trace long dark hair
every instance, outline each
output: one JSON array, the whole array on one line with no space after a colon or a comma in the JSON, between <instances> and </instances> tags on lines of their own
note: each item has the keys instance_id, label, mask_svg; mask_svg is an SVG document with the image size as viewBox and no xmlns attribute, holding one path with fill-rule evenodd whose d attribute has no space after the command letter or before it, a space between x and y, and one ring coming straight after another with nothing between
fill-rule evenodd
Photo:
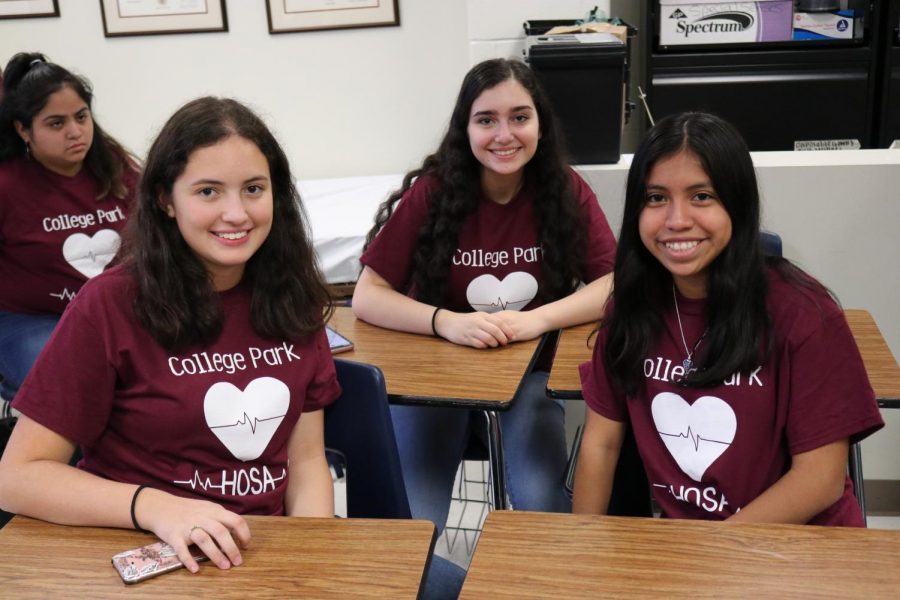
<instances>
[{"instance_id":1,"label":"long dark hair","mask_svg":"<svg viewBox=\"0 0 900 600\"><path fill-rule=\"evenodd\" d=\"M17 120L25 128L30 130L35 116L46 106L49 96L65 87L71 88L91 109L93 94L91 86L87 80L70 72L62 66L49 62L42 53L18 53L8 63L3 73L3 92L0 98L0 162L26 155L26 147L15 130L14 124ZM137 163L123 146L105 132L91 115L93 126L93 141L83 162L88 171L97 181L99 185L98 200L110 194L121 199L127 196L128 192L124 178L124 170L132 167Z\"/></svg>"},{"instance_id":2,"label":"long dark hair","mask_svg":"<svg viewBox=\"0 0 900 600\"><path fill-rule=\"evenodd\" d=\"M732 237L721 253L708 267L709 277L705 312L709 329L698 357L700 369L689 374L681 383L701 387L720 382L735 372L746 372L759 366L767 348L770 323L766 307L767 282L766 263L759 239L760 203L756 177L749 150L739 132L723 119L710 114L689 112L664 118L651 129L635 153L628 176L624 211L616 258L612 313L608 315L603 326L610 328L604 356L613 379L626 393L634 393L643 380L642 363L650 346L660 333L662 326L661 316L672 304L672 277L642 243L639 233L639 218L647 200L646 179L655 164L682 151L690 152L700 161L732 223ZM785 272L796 270L787 261L772 258L770 262Z\"/></svg>"},{"instance_id":3,"label":"long dark hair","mask_svg":"<svg viewBox=\"0 0 900 600\"><path fill-rule=\"evenodd\" d=\"M291 339L320 330L331 309L330 297L318 266L286 155L268 128L252 111L235 100L206 97L186 103L167 121L149 151L140 184L137 205L129 220L123 242L124 258L136 279L137 287L134 309L140 321L164 348L173 350L214 341L221 332L224 317L221 305L206 269L181 236L176 222L164 212L161 199L171 194L174 182L183 172L192 153L234 135L254 143L267 160L271 176L273 199L273 219L270 233L260 248L247 263L243 279L251 289L251 323L257 334L270 339Z\"/></svg>"},{"instance_id":4,"label":"long dark hair","mask_svg":"<svg viewBox=\"0 0 900 600\"><path fill-rule=\"evenodd\" d=\"M400 189L396 191L379 207L374 225L367 237L367 248L391 216L396 205L418 177L424 175L434 177L438 183L430 203L429 213L419 233L412 260L411 284L419 300L431 304L441 304L446 297L452 255L456 248L459 233L466 218L477 211L482 196L480 175L482 166L473 154L469 144L467 130L472 104L485 91L513 78L530 93L537 112L541 134L535 155L526 165L524 185L529 186L533 197L539 240L543 248L541 297L543 301L555 300L571 293L584 274L580 272L578 256L586 237L578 216L578 208L567 166L561 131L551 110L549 102L532 71L518 60L492 59L474 66L465 76L446 132L436 152L426 157L421 167L406 174Z\"/></svg>"}]
</instances>

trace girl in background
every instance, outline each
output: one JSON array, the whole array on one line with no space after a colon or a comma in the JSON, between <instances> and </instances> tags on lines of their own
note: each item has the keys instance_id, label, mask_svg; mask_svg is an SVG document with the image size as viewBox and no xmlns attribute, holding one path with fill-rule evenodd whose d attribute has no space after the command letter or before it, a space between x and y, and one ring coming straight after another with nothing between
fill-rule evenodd
<instances>
[{"instance_id":1,"label":"girl in background","mask_svg":"<svg viewBox=\"0 0 900 600\"><path fill-rule=\"evenodd\" d=\"M665 517L860 526L864 523L847 474L848 446L884 426L859 354L841 309L823 285L783 258L763 255L759 240L760 210L757 183L750 154L740 134L724 120L704 113L687 113L666 118L651 129L635 154L628 176L625 206L616 262L613 297L601 326L592 361L580 367L588 411L577 469L573 507L576 512L606 513L613 471L627 422L631 423L656 501Z\"/></svg>"},{"instance_id":2,"label":"girl in background","mask_svg":"<svg viewBox=\"0 0 900 600\"><path fill-rule=\"evenodd\" d=\"M498 59L478 63L465 77L445 135L437 151L425 159L422 167L407 174L401 187L380 208L361 261L364 266L353 296L353 309L358 318L386 328L442 337L454 343L485 349L536 337L545 332L599 318L610 282L599 280L612 269L616 243L592 190L565 162L560 130L532 71L521 62ZM547 362L527 376L509 411L500 414L510 501L515 509L563 512L570 509L563 487L567 457L563 404L546 397ZM454 477L473 426L483 422L476 411L437 407L391 406L413 517L430 519L441 529L446 521ZM576 291L582 281L589 285Z\"/></svg>"},{"instance_id":3,"label":"girl in background","mask_svg":"<svg viewBox=\"0 0 900 600\"><path fill-rule=\"evenodd\" d=\"M119 248L120 234L133 201L137 178L136 163L118 142L104 132L94 120L91 110L93 95L89 83L38 53L19 53L10 60L3 74L3 91L0 97L0 283L0 391L3 397L11 400L52 332L63 310L85 282L104 270Z\"/></svg>"},{"instance_id":4,"label":"girl in background","mask_svg":"<svg viewBox=\"0 0 900 600\"><path fill-rule=\"evenodd\" d=\"M22 414L0 464L0 506L9 511L64 524L145 528L173 546L191 572L199 568L187 549L194 543L221 569L242 563L240 551L251 539L243 514L333 516L333 484L324 454L323 407L335 400L340 391L323 326L323 309L330 309L329 295L315 261L286 156L260 118L234 100L202 98L186 104L169 119L149 151L135 212L128 227L121 263L88 282L69 307L14 403ZM75 469L66 464L77 444L85 456Z\"/></svg>"}]
</instances>

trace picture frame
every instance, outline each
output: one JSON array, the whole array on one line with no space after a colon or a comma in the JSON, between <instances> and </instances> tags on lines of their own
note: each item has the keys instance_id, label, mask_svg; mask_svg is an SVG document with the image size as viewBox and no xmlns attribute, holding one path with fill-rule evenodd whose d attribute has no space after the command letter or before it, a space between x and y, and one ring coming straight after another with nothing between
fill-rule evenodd
<instances>
[{"instance_id":1,"label":"picture frame","mask_svg":"<svg viewBox=\"0 0 900 600\"><path fill-rule=\"evenodd\" d=\"M105 37L214 32L228 32L227 14L224 0L100 0L101 10Z\"/></svg>"},{"instance_id":2,"label":"picture frame","mask_svg":"<svg viewBox=\"0 0 900 600\"><path fill-rule=\"evenodd\" d=\"M399 0L266 0L269 34L341 29L400 26Z\"/></svg>"},{"instance_id":3,"label":"picture frame","mask_svg":"<svg viewBox=\"0 0 900 600\"><path fill-rule=\"evenodd\" d=\"M45 17L60 17L58 0L2 0L0 3L0 19L34 18Z\"/></svg>"}]
</instances>

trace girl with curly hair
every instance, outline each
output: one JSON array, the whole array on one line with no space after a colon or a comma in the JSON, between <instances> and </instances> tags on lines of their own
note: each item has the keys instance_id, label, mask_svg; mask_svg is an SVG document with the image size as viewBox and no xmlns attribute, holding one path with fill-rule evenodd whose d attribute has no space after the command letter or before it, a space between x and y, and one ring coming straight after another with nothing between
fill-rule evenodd
<instances>
[{"instance_id":1,"label":"girl with curly hair","mask_svg":"<svg viewBox=\"0 0 900 600\"><path fill-rule=\"evenodd\" d=\"M566 163L561 134L546 97L530 68L518 61L497 59L479 63L465 76L446 133L437 151L406 176L400 189L381 206L361 261L364 265L352 302L357 317L382 327L441 337L453 343L488 349L533 338L550 331L600 318L610 281L600 279L612 270L616 242L593 191ZM500 414L510 502L517 509L563 512L570 508L564 489L566 454L563 405L546 397L546 360L524 380L510 410ZM391 408L414 517L431 519L441 528L446 519L454 476L473 424L472 412L453 408L396 406Z\"/></svg>"}]
</instances>

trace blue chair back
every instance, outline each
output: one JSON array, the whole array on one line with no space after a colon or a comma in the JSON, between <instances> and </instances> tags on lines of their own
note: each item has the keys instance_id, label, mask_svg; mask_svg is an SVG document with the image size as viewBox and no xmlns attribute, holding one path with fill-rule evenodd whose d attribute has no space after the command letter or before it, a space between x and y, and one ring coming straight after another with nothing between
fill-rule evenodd
<instances>
[{"instance_id":1,"label":"blue chair back","mask_svg":"<svg viewBox=\"0 0 900 600\"><path fill-rule=\"evenodd\" d=\"M783 250L782 241L779 235L773 232L765 231L760 231L760 243L765 255L780 257L783 257Z\"/></svg>"},{"instance_id":2,"label":"blue chair back","mask_svg":"<svg viewBox=\"0 0 900 600\"><path fill-rule=\"evenodd\" d=\"M346 460L347 516L355 518L411 518L410 510L394 433L383 374L376 366L335 359L338 380L342 387L342 396L325 410L325 446L342 453Z\"/></svg>"}]
</instances>

